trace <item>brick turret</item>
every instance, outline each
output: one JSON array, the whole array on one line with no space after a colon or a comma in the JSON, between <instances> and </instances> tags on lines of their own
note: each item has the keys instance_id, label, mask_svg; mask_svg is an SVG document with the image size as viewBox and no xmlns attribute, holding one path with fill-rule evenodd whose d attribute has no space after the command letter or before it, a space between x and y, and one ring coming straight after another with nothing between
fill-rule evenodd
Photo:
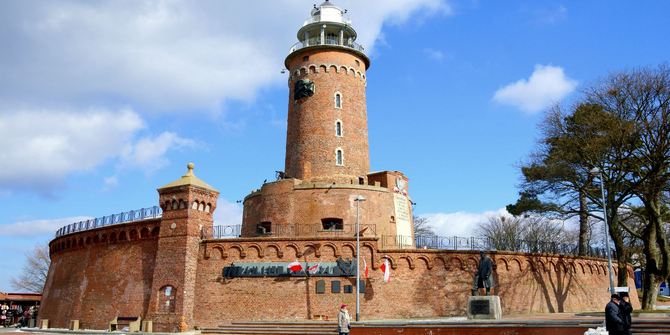
<instances>
[{"instance_id":1,"label":"brick turret","mask_svg":"<svg viewBox=\"0 0 670 335\"><path fill-rule=\"evenodd\" d=\"M193 319L195 288L198 253L203 229L211 231L213 224L213 213L216 207L219 192L195 176L193 172L194 164L189 162L187 173L177 180L158 189L160 206L163 210L152 284L151 298L148 308L148 319L154 321L154 329L160 331L179 331L175 328L183 318L190 328L193 324Z\"/></svg>"}]
</instances>

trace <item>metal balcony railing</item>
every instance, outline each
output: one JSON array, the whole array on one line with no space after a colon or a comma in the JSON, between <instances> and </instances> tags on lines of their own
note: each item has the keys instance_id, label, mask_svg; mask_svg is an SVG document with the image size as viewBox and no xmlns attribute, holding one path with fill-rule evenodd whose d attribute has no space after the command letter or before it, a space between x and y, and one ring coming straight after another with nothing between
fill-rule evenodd
<instances>
[{"instance_id":1,"label":"metal balcony railing","mask_svg":"<svg viewBox=\"0 0 670 335\"><path fill-rule=\"evenodd\" d=\"M55 232L55 237L59 237L77 232L89 230L106 226L142 220L159 218L162 216L162 212L161 208L157 206L149 207L120 213L82 221L76 222L62 227Z\"/></svg>"},{"instance_id":2,"label":"metal balcony railing","mask_svg":"<svg viewBox=\"0 0 670 335\"><path fill-rule=\"evenodd\" d=\"M320 37L313 37L296 43L290 48L289 53L293 52L306 47L322 45L331 45L344 47L353 49L361 52L365 52L364 47L354 41L346 40L341 44L338 38L325 38L322 44Z\"/></svg>"}]
</instances>

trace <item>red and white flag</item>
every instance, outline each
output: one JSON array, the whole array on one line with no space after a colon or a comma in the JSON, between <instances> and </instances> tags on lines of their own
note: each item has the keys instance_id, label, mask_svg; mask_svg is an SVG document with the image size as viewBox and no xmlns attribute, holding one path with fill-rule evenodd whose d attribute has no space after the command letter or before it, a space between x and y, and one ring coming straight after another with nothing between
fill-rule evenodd
<instances>
[{"instance_id":1,"label":"red and white flag","mask_svg":"<svg viewBox=\"0 0 670 335\"><path fill-rule=\"evenodd\" d=\"M318 273L319 267L320 267L320 263L317 264L309 267L308 266L308 270L309 274L313 274L311 275Z\"/></svg>"},{"instance_id":2,"label":"red and white flag","mask_svg":"<svg viewBox=\"0 0 670 335\"><path fill-rule=\"evenodd\" d=\"M369 277L369 269L365 259L363 257L364 269L364 278L368 279Z\"/></svg>"},{"instance_id":3,"label":"red and white flag","mask_svg":"<svg viewBox=\"0 0 670 335\"><path fill-rule=\"evenodd\" d=\"M388 283L390 280L390 266L388 258L384 259L384 263L381 264L380 269L383 273L383 279L385 283Z\"/></svg>"},{"instance_id":4,"label":"red and white flag","mask_svg":"<svg viewBox=\"0 0 670 335\"><path fill-rule=\"evenodd\" d=\"M288 264L288 269L292 272L294 273L303 270L302 264L296 260L296 261L293 262Z\"/></svg>"}]
</instances>

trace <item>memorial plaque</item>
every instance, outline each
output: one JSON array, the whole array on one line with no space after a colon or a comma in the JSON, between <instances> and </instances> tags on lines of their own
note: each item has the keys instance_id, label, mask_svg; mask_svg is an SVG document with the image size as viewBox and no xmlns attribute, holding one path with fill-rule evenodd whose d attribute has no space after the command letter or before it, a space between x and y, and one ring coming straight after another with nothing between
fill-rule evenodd
<instances>
[{"instance_id":1,"label":"memorial plaque","mask_svg":"<svg viewBox=\"0 0 670 335\"><path fill-rule=\"evenodd\" d=\"M340 293L341 287L340 283L341 284L339 280L333 280L335 281L331 281L331 293Z\"/></svg>"},{"instance_id":2,"label":"memorial plaque","mask_svg":"<svg viewBox=\"0 0 670 335\"><path fill-rule=\"evenodd\" d=\"M344 288L344 293L353 293L353 286L351 285L345 285Z\"/></svg>"},{"instance_id":3,"label":"memorial plaque","mask_svg":"<svg viewBox=\"0 0 670 335\"><path fill-rule=\"evenodd\" d=\"M316 283L316 293L319 294L324 294L325 292L325 281L323 280L318 280Z\"/></svg>"},{"instance_id":4,"label":"memorial plaque","mask_svg":"<svg viewBox=\"0 0 670 335\"><path fill-rule=\"evenodd\" d=\"M489 300L473 300L471 303L471 314L476 315L488 315L490 312L490 304Z\"/></svg>"},{"instance_id":5,"label":"memorial plaque","mask_svg":"<svg viewBox=\"0 0 670 335\"><path fill-rule=\"evenodd\" d=\"M363 294L365 293L366 285L365 280L361 279L360 282L359 286L360 288L360 292L358 293Z\"/></svg>"},{"instance_id":6,"label":"memorial plaque","mask_svg":"<svg viewBox=\"0 0 670 335\"><path fill-rule=\"evenodd\" d=\"M467 313L468 319L502 319L502 311L501 304L499 296L470 296L468 299L468 304Z\"/></svg>"}]
</instances>

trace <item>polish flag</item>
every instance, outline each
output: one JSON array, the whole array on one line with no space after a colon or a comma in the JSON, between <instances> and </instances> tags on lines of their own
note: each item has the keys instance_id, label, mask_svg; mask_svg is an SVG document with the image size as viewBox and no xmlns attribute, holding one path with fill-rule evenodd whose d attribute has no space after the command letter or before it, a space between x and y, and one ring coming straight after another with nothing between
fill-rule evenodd
<instances>
[{"instance_id":1,"label":"polish flag","mask_svg":"<svg viewBox=\"0 0 670 335\"><path fill-rule=\"evenodd\" d=\"M369 269L365 259L363 257L364 269L364 276L367 280L369 277Z\"/></svg>"},{"instance_id":2,"label":"polish flag","mask_svg":"<svg viewBox=\"0 0 670 335\"><path fill-rule=\"evenodd\" d=\"M288 264L288 269L292 272L294 273L303 270L302 265L301 263L296 260L296 261L293 262Z\"/></svg>"},{"instance_id":3,"label":"polish flag","mask_svg":"<svg viewBox=\"0 0 670 335\"><path fill-rule=\"evenodd\" d=\"M383 279L385 283L391 282L390 281L390 265L388 259L384 259L384 263L381 264L380 269L383 273Z\"/></svg>"},{"instance_id":4,"label":"polish flag","mask_svg":"<svg viewBox=\"0 0 670 335\"><path fill-rule=\"evenodd\" d=\"M309 274L314 274L318 273L319 268L320 264L319 262L318 264L308 267L308 270Z\"/></svg>"}]
</instances>

